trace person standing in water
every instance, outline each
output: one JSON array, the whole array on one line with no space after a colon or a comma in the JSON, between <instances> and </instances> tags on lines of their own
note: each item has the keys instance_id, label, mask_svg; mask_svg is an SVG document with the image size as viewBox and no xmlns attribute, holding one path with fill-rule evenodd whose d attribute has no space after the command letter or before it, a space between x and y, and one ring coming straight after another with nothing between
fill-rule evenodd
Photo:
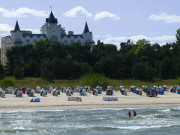
<instances>
[{"instance_id":1,"label":"person standing in water","mask_svg":"<svg viewBox=\"0 0 180 135\"><path fill-rule=\"evenodd\" d=\"M130 118L131 116L131 112L129 110L128 114Z\"/></svg>"},{"instance_id":2,"label":"person standing in water","mask_svg":"<svg viewBox=\"0 0 180 135\"><path fill-rule=\"evenodd\" d=\"M137 111L133 110L133 115L136 116L136 112Z\"/></svg>"}]
</instances>

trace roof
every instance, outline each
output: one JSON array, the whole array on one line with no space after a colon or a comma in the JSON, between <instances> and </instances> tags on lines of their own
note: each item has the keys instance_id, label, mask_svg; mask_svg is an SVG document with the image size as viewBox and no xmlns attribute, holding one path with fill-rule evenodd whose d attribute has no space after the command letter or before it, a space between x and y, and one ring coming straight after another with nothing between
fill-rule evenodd
<instances>
[{"instance_id":1,"label":"roof","mask_svg":"<svg viewBox=\"0 0 180 135\"><path fill-rule=\"evenodd\" d=\"M69 38L74 37L75 38L79 38L77 37L83 38L83 35L63 35L60 37L65 38L65 37Z\"/></svg>"},{"instance_id":2,"label":"roof","mask_svg":"<svg viewBox=\"0 0 180 135\"><path fill-rule=\"evenodd\" d=\"M88 27L87 22L86 22L83 33L88 33L89 32L89 28Z\"/></svg>"},{"instance_id":3,"label":"roof","mask_svg":"<svg viewBox=\"0 0 180 135\"><path fill-rule=\"evenodd\" d=\"M33 34L23 33L23 38L28 36L32 38L35 37L39 38L42 37L46 38L46 35L44 34Z\"/></svg>"},{"instance_id":4,"label":"roof","mask_svg":"<svg viewBox=\"0 0 180 135\"><path fill-rule=\"evenodd\" d=\"M16 23L14 30L15 32L20 31L20 28L17 20Z\"/></svg>"},{"instance_id":5,"label":"roof","mask_svg":"<svg viewBox=\"0 0 180 135\"><path fill-rule=\"evenodd\" d=\"M52 10L49 16L49 18L46 18L46 22L49 23L58 23L58 21L54 16Z\"/></svg>"}]
</instances>

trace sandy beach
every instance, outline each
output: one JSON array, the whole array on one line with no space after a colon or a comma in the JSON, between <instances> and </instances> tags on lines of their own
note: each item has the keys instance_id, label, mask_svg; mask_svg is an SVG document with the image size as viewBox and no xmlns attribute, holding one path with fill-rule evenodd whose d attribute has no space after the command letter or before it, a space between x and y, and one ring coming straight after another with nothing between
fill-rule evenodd
<instances>
[{"instance_id":1,"label":"sandy beach","mask_svg":"<svg viewBox=\"0 0 180 135\"><path fill-rule=\"evenodd\" d=\"M121 95L120 91L114 91L114 92L113 96L108 96L111 97L117 97L119 101L103 101L103 97L108 97L104 91L101 95L95 96L89 93L88 92L86 96L80 96L79 93L75 93L70 97L81 97L82 101L83 102L69 101L68 102L68 97L65 93L61 93L61 95L57 96L52 96L54 95L48 93L48 95L44 97L42 96L38 93L35 94L35 96L40 98L40 102L30 102L30 100L34 97L30 97L26 94L23 94L23 97L17 97L14 95L10 94L6 94L5 98L0 98L0 110L11 110L32 109L53 109L58 108L56 109L67 108L88 108L109 107L148 107L169 106L180 106L180 95L175 93L165 92L165 94L163 95L159 95L156 97L147 97L145 93L144 92L142 96L130 92L129 91L127 96Z\"/></svg>"}]
</instances>

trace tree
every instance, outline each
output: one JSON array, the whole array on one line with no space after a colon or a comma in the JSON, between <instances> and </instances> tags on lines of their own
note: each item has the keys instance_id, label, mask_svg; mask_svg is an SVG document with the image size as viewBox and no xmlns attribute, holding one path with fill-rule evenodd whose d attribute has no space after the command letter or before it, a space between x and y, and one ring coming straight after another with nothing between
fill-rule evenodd
<instances>
[{"instance_id":1,"label":"tree","mask_svg":"<svg viewBox=\"0 0 180 135\"><path fill-rule=\"evenodd\" d=\"M37 63L35 59L30 59L24 66L24 72L25 76L34 77L39 77L40 75L40 64Z\"/></svg>"},{"instance_id":2,"label":"tree","mask_svg":"<svg viewBox=\"0 0 180 135\"><path fill-rule=\"evenodd\" d=\"M142 62L134 64L132 71L132 74L135 79L145 80L150 79L152 79L152 69L150 65L146 62Z\"/></svg>"},{"instance_id":3,"label":"tree","mask_svg":"<svg viewBox=\"0 0 180 135\"><path fill-rule=\"evenodd\" d=\"M0 63L0 79L2 79L5 75L5 73L3 65Z\"/></svg>"},{"instance_id":4,"label":"tree","mask_svg":"<svg viewBox=\"0 0 180 135\"><path fill-rule=\"evenodd\" d=\"M171 59L169 57L165 57L162 62L161 65L161 78L166 79L175 78L175 73L173 69L173 63Z\"/></svg>"},{"instance_id":5,"label":"tree","mask_svg":"<svg viewBox=\"0 0 180 135\"><path fill-rule=\"evenodd\" d=\"M41 73L41 77L46 80L50 82L53 80L53 74L49 69L48 71L47 67L43 67L45 68L42 68Z\"/></svg>"},{"instance_id":6,"label":"tree","mask_svg":"<svg viewBox=\"0 0 180 135\"><path fill-rule=\"evenodd\" d=\"M35 53L34 57L36 58L37 62L42 62L45 61L43 60L47 58L46 57L47 53L48 55L47 50L50 46L50 44L48 40L40 40L36 42L34 46L34 50L33 50Z\"/></svg>"},{"instance_id":7,"label":"tree","mask_svg":"<svg viewBox=\"0 0 180 135\"><path fill-rule=\"evenodd\" d=\"M96 45L93 46L93 50L90 51L91 45L82 45L78 43L73 43L69 46L58 43L51 45L48 39L42 40L36 42L35 45L17 46L10 48L7 52L8 63L5 69L5 75L13 75L17 77L22 76L41 77L47 80L58 79L73 79L78 78L87 73L96 72L104 75L114 79L128 79L133 78L140 79L144 80L154 78L154 77L167 79L172 78L176 78L180 76L180 65L179 61L180 55L180 45L179 41L175 43L168 43L162 46L158 44L152 44L148 41L144 39L138 40L138 42L134 43L130 40L121 43L121 49L117 51L117 46L112 44L106 44L98 40ZM3 69L0 64L0 73L3 74ZM180 30L178 30L176 35L180 34ZM179 40L179 36L178 35L176 40Z\"/></svg>"},{"instance_id":8,"label":"tree","mask_svg":"<svg viewBox=\"0 0 180 135\"><path fill-rule=\"evenodd\" d=\"M180 43L180 29L178 29L177 32L176 36L177 42L179 45Z\"/></svg>"},{"instance_id":9,"label":"tree","mask_svg":"<svg viewBox=\"0 0 180 135\"><path fill-rule=\"evenodd\" d=\"M145 39L139 39L137 43L135 44L140 45L150 45L150 41L148 41Z\"/></svg>"},{"instance_id":10,"label":"tree","mask_svg":"<svg viewBox=\"0 0 180 135\"><path fill-rule=\"evenodd\" d=\"M22 79L24 76L24 71L22 67L21 66L17 66L16 68L15 66L14 73L15 74L13 74L15 78L20 79Z\"/></svg>"}]
</instances>

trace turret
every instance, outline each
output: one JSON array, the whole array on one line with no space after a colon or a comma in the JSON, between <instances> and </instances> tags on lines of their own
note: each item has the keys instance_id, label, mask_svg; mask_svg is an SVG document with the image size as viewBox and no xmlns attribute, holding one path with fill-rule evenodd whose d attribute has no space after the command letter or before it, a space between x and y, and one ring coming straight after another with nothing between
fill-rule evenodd
<instances>
[{"instance_id":1,"label":"turret","mask_svg":"<svg viewBox=\"0 0 180 135\"><path fill-rule=\"evenodd\" d=\"M89 28L87 23L86 21L83 33L84 40L84 44L92 44L92 32L89 31Z\"/></svg>"},{"instance_id":2,"label":"turret","mask_svg":"<svg viewBox=\"0 0 180 135\"><path fill-rule=\"evenodd\" d=\"M20 31L20 28L17 20L16 19L16 24L14 30L15 32Z\"/></svg>"},{"instance_id":3,"label":"turret","mask_svg":"<svg viewBox=\"0 0 180 135\"><path fill-rule=\"evenodd\" d=\"M14 30L11 31L11 36L13 44L14 45L21 45L22 43L22 39L21 41L22 37L22 33L19 26L17 19L16 22Z\"/></svg>"},{"instance_id":4,"label":"turret","mask_svg":"<svg viewBox=\"0 0 180 135\"><path fill-rule=\"evenodd\" d=\"M89 32L89 28L88 27L87 22L86 22L83 33L88 33Z\"/></svg>"},{"instance_id":5,"label":"turret","mask_svg":"<svg viewBox=\"0 0 180 135\"><path fill-rule=\"evenodd\" d=\"M59 42L61 42L61 37L62 33L61 32L62 30L61 25L58 25L58 21L55 17L52 11L51 11L49 16L50 17L46 18L46 22L41 28L41 34L45 34L48 39L49 39L52 44Z\"/></svg>"},{"instance_id":6,"label":"turret","mask_svg":"<svg viewBox=\"0 0 180 135\"><path fill-rule=\"evenodd\" d=\"M54 16L52 10L49 16L49 18L46 18L46 22L49 23L56 23L57 25L58 21Z\"/></svg>"}]
</instances>

